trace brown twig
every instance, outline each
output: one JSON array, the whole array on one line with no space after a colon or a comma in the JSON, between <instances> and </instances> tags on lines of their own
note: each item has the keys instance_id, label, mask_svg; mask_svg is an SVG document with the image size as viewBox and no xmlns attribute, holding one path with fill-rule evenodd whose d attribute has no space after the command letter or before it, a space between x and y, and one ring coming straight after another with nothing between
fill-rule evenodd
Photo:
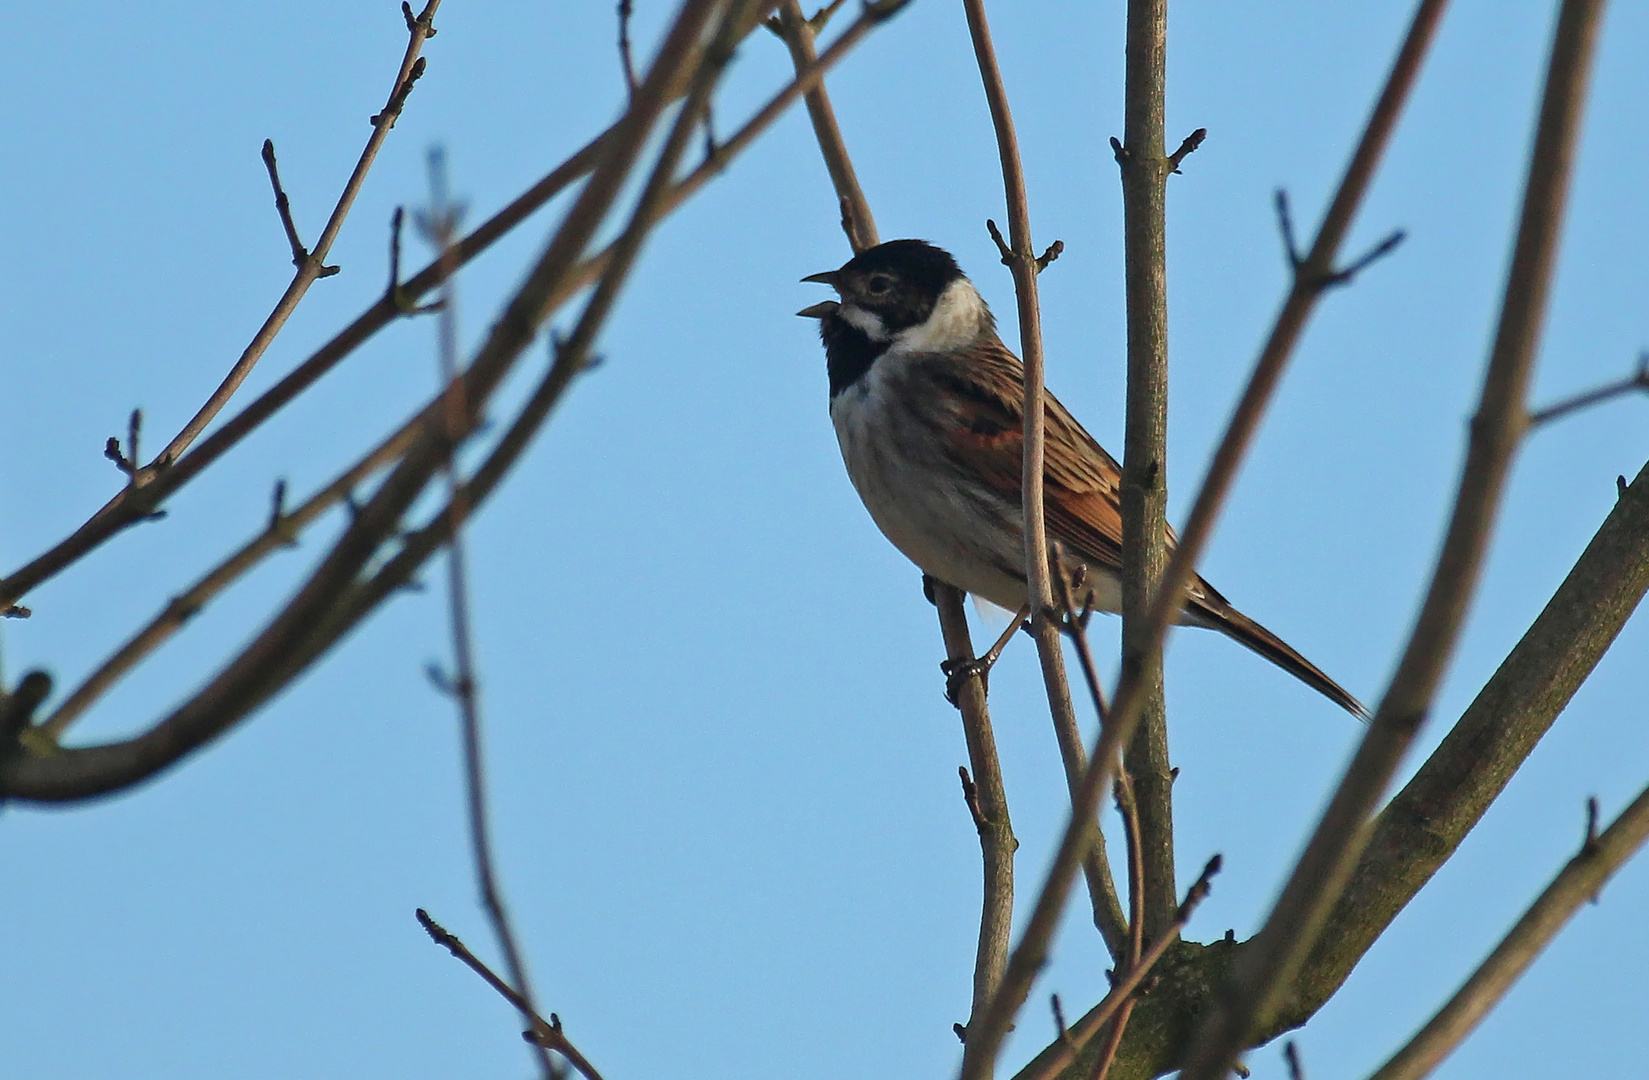
<instances>
[{"instance_id":1,"label":"brown twig","mask_svg":"<svg viewBox=\"0 0 1649 1080\"><path fill-rule=\"evenodd\" d=\"M1122 911L1111 872L1105 838L1096 819L1091 846L1082 863L1094 921L1115 963L1120 967L1129 959L1133 938L1129 919ZM1060 572L1054 577L1060 589L1060 602L1066 614L1065 628L1072 640L1098 722L1102 727L1108 723L1109 712L1086 634L1087 615L1078 611L1072 595L1073 582ZM1068 722L1057 714L1054 718L1056 736L1073 805L1087 766L1086 750L1073 718ZM1054 546L1056 568L1065 565L1065 553L1057 542ZM1085 568L1078 566L1079 573L1085 573Z\"/></svg>"},{"instance_id":2,"label":"brown twig","mask_svg":"<svg viewBox=\"0 0 1649 1080\"><path fill-rule=\"evenodd\" d=\"M263 531L168 602L159 614L125 643L77 687L38 728L40 734L54 742L62 737L67 728L143 659L172 637L215 597L274 552L292 546L300 532L346 498L355 487L405 453L417 433L417 424L408 422L297 508L273 514Z\"/></svg>"},{"instance_id":3,"label":"brown twig","mask_svg":"<svg viewBox=\"0 0 1649 1080\"><path fill-rule=\"evenodd\" d=\"M1210 859L1176 910L1167 932L1153 942L1132 970L1122 973L1104 999L1068 1030L1068 1038L1060 1041L1060 1051L1037 1060L1034 1068L1021 1074L1016 1080L1053 1080L1075 1061L1123 1005L1133 999L1136 990L1179 935L1198 907L1211 891L1211 879L1221 870L1223 859L1217 855Z\"/></svg>"},{"instance_id":4,"label":"brown twig","mask_svg":"<svg viewBox=\"0 0 1649 1080\"><path fill-rule=\"evenodd\" d=\"M1150 644L1148 618L1166 563L1168 344L1165 207L1167 178L1175 166L1165 157L1164 133L1167 0L1127 0L1123 145L1113 144L1122 184L1127 342L1124 452L1119 493L1121 548L1122 680L1136 684L1140 702L1136 733L1127 741L1123 765L1139 788L1138 813L1143 850L1146 932L1156 937L1177 905L1173 847L1172 790L1161 659Z\"/></svg>"},{"instance_id":5,"label":"brown twig","mask_svg":"<svg viewBox=\"0 0 1649 1080\"><path fill-rule=\"evenodd\" d=\"M421 494L444 458L445 432L440 426L428 426L286 607L200 692L144 734L109 745L67 750L47 758L18 758L5 763L6 787L24 797L80 798L129 785L170 765L215 736L266 699L384 597L378 592L364 608L354 601L371 592L356 579L387 538L399 534L401 517ZM463 396L474 424L476 412L502 381L548 314L544 300L574 265L615 200L670 98L669 91L694 57L693 46L717 6L716 0L688 0L665 38L660 54L603 158L551 242L490 332L464 378ZM662 165L675 166L680 150L673 140L661 154L645 196L581 320L573 357L588 355L589 338L610 310L613 294L627 273L641 234L651 227ZM509 445L511 463L536 426ZM498 460L506 445L503 440L489 460ZM691 109L678 115L675 136ZM402 546L402 555L411 550L410 537ZM558 383L556 398L570 378ZM431 553L419 551L418 565ZM706 61L698 67L722 70Z\"/></svg>"},{"instance_id":6,"label":"brown twig","mask_svg":"<svg viewBox=\"0 0 1649 1080\"><path fill-rule=\"evenodd\" d=\"M1552 405L1532 412L1527 419L1530 428L1539 427L1573 412L1636 391L1649 391L1649 350L1639 354L1637 368L1632 374L1622 379L1560 401Z\"/></svg>"},{"instance_id":7,"label":"brown twig","mask_svg":"<svg viewBox=\"0 0 1649 1080\"><path fill-rule=\"evenodd\" d=\"M1596 833L1596 802L1589 801L1588 840L1454 995L1411 1040L1372 1075L1371 1080L1415 1080L1430 1073L1474 1030L1584 903L1595 900L1604 883L1649 840L1649 791L1646 787L1601 835Z\"/></svg>"},{"instance_id":8,"label":"brown twig","mask_svg":"<svg viewBox=\"0 0 1649 1080\"><path fill-rule=\"evenodd\" d=\"M55 750L49 755L19 755L0 763L0 792L16 798L50 802L82 799L130 786L178 762L250 713L331 647L350 628L408 582L419 567L443 544L454 519L449 506L424 528L400 536L400 550L372 576L345 589L377 550L381 537L399 534L399 518L439 464L438 447L421 448L416 439L412 450L367 503L352 510L352 525L286 608L245 649L194 696L140 735L96 746ZM586 260L564 276L546 263L550 254L563 257L554 244L514 299L466 375L468 400L478 406L498 383L561 291L595 264L610 276L617 260L617 243L600 259ZM706 163L631 221L631 228L648 228L704 184L899 5L873 4L820 57L818 63L779 92L721 150L716 163ZM578 373L588 369L588 346L558 348L556 361L465 489L468 505L474 509L496 489ZM633 109L596 145L603 165L634 155L651 121L680 90L694 54L677 33L689 33L677 19ZM613 181L608 174L600 186L586 185L557 238L571 226L586 230L595 211L587 199L611 195ZM699 0L684 13L698 21L705 16ZM661 88L656 97L649 85L657 71ZM428 409L416 422L421 433L427 428Z\"/></svg>"},{"instance_id":9,"label":"brown twig","mask_svg":"<svg viewBox=\"0 0 1649 1080\"><path fill-rule=\"evenodd\" d=\"M1231 985L1205 1017L1188 1059L1184 1080L1218 1080L1255 1030L1263 1028L1281 1003L1367 841L1369 820L1429 711L1474 592L1512 458L1527 426L1524 401L1543 322L1602 6L1601 0L1564 0L1553 44L1516 242L1497 329L1450 525L1421 611L1394 676L1355 755L1259 935L1239 960Z\"/></svg>"},{"instance_id":10,"label":"brown twig","mask_svg":"<svg viewBox=\"0 0 1649 1080\"><path fill-rule=\"evenodd\" d=\"M470 951L459 939L433 920L423 908L414 911L418 922L435 943L446 949L478 975L517 1010L532 1025L522 1037L536 1046L559 1053L587 1080L602 1080L600 1073L568 1040L558 1016L552 1013L547 1021L538 1014L529 1000L516 991Z\"/></svg>"},{"instance_id":11,"label":"brown twig","mask_svg":"<svg viewBox=\"0 0 1649 1080\"><path fill-rule=\"evenodd\" d=\"M1168 566L1148 620L1147 642L1158 652L1184 590L1267 402L1323 286L1298 274L1243 397L1215 455L1185 531ZM1124 741L1132 734L1141 704L1140 687L1124 677L1116 695L1111 722L1103 728L1074 803L1073 811L1004 982L1004 989L992 1011L1000 1009L999 1030L1004 1031L1029 990L1089 842L1087 823L1096 810L1110 775L1111 762ZM1422 0L1399 55L1313 245L1312 261L1330 266L1358 207L1414 81L1447 0Z\"/></svg>"},{"instance_id":12,"label":"brown twig","mask_svg":"<svg viewBox=\"0 0 1649 1080\"><path fill-rule=\"evenodd\" d=\"M518 943L498 879L489 823L489 802L483 746L479 686L473 638L466 547L461 523L470 516L455 462L456 450L468 432L469 410L463 396L464 383L459 379L456 280L450 261L461 212L450 196L444 155L438 147L429 154L431 206L422 223L425 236L440 257L450 263L441 291L437 350L439 379L446 395L445 458L442 467L455 521L447 547L448 616L455 669L453 678L442 681L459 714L468 825L479 895L509 972L510 980L534 1017L537 1013L523 952ZM531 1040L544 1080L556 1080L557 1069L543 1041Z\"/></svg>"},{"instance_id":13,"label":"brown twig","mask_svg":"<svg viewBox=\"0 0 1649 1080\"><path fill-rule=\"evenodd\" d=\"M1180 166L1186 157L1200 147L1207 135L1207 129L1199 127L1184 139L1180 145L1167 159L1168 171L1172 174L1177 174L1181 172Z\"/></svg>"},{"instance_id":14,"label":"brown twig","mask_svg":"<svg viewBox=\"0 0 1649 1080\"><path fill-rule=\"evenodd\" d=\"M1018 843L1013 833L1008 803L982 678L973 669L973 648L967 625L963 593L950 586L933 581L933 594L949 663L973 672L956 688L956 699L974 779L970 782L966 769L962 773L964 789L980 840L983 873L981 913L968 1029L982 1020L987 1003L1001 980L1010 944L1014 889L1014 858Z\"/></svg>"},{"instance_id":15,"label":"brown twig","mask_svg":"<svg viewBox=\"0 0 1649 1080\"><path fill-rule=\"evenodd\" d=\"M853 251L857 254L878 243L876 226L867 201L859 182L824 85L822 81L805 94L805 103L823 159L843 213L843 227ZM781 0L777 13L768 25L786 44L796 70L800 72L815 60L814 39L839 5L839 1L819 11L812 20L804 18L797 0Z\"/></svg>"},{"instance_id":16,"label":"brown twig","mask_svg":"<svg viewBox=\"0 0 1649 1080\"><path fill-rule=\"evenodd\" d=\"M629 96L633 99L638 87L633 60L629 33L633 7L633 0L619 0L617 7L618 29L618 47L623 75Z\"/></svg>"},{"instance_id":17,"label":"brown twig","mask_svg":"<svg viewBox=\"0 0 1649 1080\"><path fill-rule=\"evenodd\" d=\"M964 9L996 137L1008 214L1010 267L1014 278L1024 375L1024 430L1021 497L1028 600L1032 607L1032 627L1050 709L1057 724L1076 725L1056 625L1052 619L1053 597L1044 509L1044 371L1037 282L1038 263L1031 236L1027 195L1012 117L981 0L964 0ZM1053 912L1043 912L1045 918L1027 923L979 1029L970 1029L961 1072L963 1080L983 1080L992 1073L1003 1036L1028 995L1032 978L1041 965L1053 928ZM1071 872L1093 846L1095 803L1085 809L1074 807L1072 827L1081 836L1083 851L1072 851ZM1090 771L1104 766L1091 761Z\"/></svg>"},{"instance_id":18,"label":"brown twig","mask_svg":"<svg viewBox=\"0 0 1649 1080\"><path fill-rule=\"evenodd\" d=\"M408 34L409 39L384 112L374 119L374 128L313 249L305 252L293 281L221 384L145 472L151 474L176 461L219 412L245 380L314 281L329 274L324 262L388 133L425 61L419 55L441 0L428 0L421 14L414 20ZM282 217L296 259L302 249L287 212ZM277 191L277 204L283 202L274 173L272 145L266 142L266 160ZM377 122L386 115L389 122Z\"/></svg>"},{"instance_id":19,"label":"brown twig","mask_svg":"<svg viewBox=\"0 0 1649 1080\"><path fill-rule=\"evenodd\" d=\"M289 244L294 267L302 270L310 257L310 252L301 242L292 213L289 198L280 181L274 144L271 140L266 138L262 146L261 156L269 177L279 218ZM317 278L332 276L340 272L340 266L320 266L316 273Z\"/></svg>"},{"instance_id":20,"label":"brown twig","mask_svg":"<svg viewBox=\"0 0 1649 1080\"><path fill-rule=\"evenodd\" d=\"M12 610L15 601L129 526L152 517L156 506L199 474L302 393L378 331L404 313L402 305L385 296L269 390L139 489L122 491L68 537L0 581L0 604ZM793 101L807 92L874 27L896 13L906 0L873 4L803 73L774 95L733 137L718 147L714 159L704 162L682 179L660 203L656 213L667 214L700 190L783 114ZM564 189L590 173L617 138L628 114L454 246L453 260L461 266L484 251ZM610 248L581 262L547 297L546 304L557 308L602 273L614 249ZM405 282L403 297L419 298L443 281L439 259ZM680 80L669 90L672 100L686 90Z\"/></svg>"}]
</instances>

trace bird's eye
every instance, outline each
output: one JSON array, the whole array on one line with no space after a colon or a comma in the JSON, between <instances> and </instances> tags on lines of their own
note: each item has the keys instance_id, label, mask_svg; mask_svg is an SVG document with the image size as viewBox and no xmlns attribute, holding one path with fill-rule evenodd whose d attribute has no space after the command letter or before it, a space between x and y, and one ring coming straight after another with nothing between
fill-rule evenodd
<instances>
[{"instance_id":1,"label":"bird's eye","mask_svg":"<svg viewBox=\"0 0 1649 1080\"><path fill-rule=\"evenodd\" d=\"M878 275L871 276L866 285L866 292L872 296L882 296L889 292L892 286L892 279L886 275Z\"/></svg>"}]
</instances>

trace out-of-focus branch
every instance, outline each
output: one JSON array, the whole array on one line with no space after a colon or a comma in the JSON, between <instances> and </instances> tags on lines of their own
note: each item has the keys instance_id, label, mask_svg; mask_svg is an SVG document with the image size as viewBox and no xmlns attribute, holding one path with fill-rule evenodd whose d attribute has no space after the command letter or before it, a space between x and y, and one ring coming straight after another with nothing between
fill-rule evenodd
<instances>
[{"instance_id":1,"label":"out-of-focus branch","mask_svg":"<svg viewBox=\"0 0 1649 1080\"><path fill-rule=\"evenodd\" d=\"M547 1021L537 1013L530 1001L516 991L470 951L459 939L433 920L423 908L414 912L418 922L435 943L441 946L475 972L529 1021L531 1028L523 1034L523 1038L534 1045L559 1053L587 1080L602 1080L601 1074L573 1045L566 1036L558 1016L552 1013Z\"/></svg>"},{"instance_id":2,"label":"out-of-focus branch","mask_svg":"<svg viewBox=\"0 0 1649 1080\"><path fill-rule=\"evenodd\" d=\"M62 749L26 731L24 741L38 752L0 761L0 794L38 801L65 801L87 798L132 785L170 766L249 714L304 669L399 587L444 543L453 515L443 510L430 525L404 537L400 551L371 578L352 589L325 618L309 606L280 615L241 657L192 698L140 736L96 746ZM872 5L809 68L778 93L709 159L655 200L638 207L631 227L650 227L711 180L867 34L903 5L886 2ZM562 343L552 367L465 490L472 508L484 500L513 465L574 378L587 367L587 355ZM347 542L353 560L373 536L386 537L399 531L397 516L411 501L406 480L396 484L392 504L382 488L368 505L355 508L355 527L370 518L370 533L351 530L333 550L338 556ZM617 241L598 256L583 260L557 282L529 281L533 289L543 289L542 306L533 305L544 317L599 274L610 274L622 242ZM412 420L407 428L423 434L436 415L444 396ZM485 383L470 381L465 397L479 410L476 386L496 387L490 362ZM292 602L319 603L315 593L305 591ZM427 474L439 463L422 457L418 465ZM608 135L596 144L608 151L617 140ZM301 647L292 647L289 635L302 636ZM324 565L309 580L315 589Z\"/></svg>"},{"instance_id":3,"label":"out-of-focus branch","mask_svg":"<svg viewBox=\"0 0 1649 1080\"><path fill-rule=\"evenodd\" d=\"M1637 369L1632 374L1620 380L1571 397L1531 413L1527 421L1531 428L1541 426L1571 413L1635 391L1649 391L1649 350L1639 354Z\"/></svg>"},{"instance_id":4,"label":"out-of-focus branch","mask_svg":"<svg viewBox=\"0 0 1649 1080\"><path fill-rule=\"evenodd\" d=\"M1092 1041L1124 1004L1134 1000L1136 990L1175 941L1197 907L1211 891L1211 879L1222 867L1222 858L1216 854L1208 863L1176 911L1167 931L1146 950L1131 970L1120 973L1110 992L1056 1043L1052 1053L1044 1053L1015 1080L1051 1080L1084 1056Z\"/></svg>"},{"instance_id":5,"label":"out-of-focus branch","mask_svg":"<svg viewBox=\"0 0 1649 1080\"><path fill-rule=\"evenodd\" d=\"M462 526L455 524L447 548L448 609L454 668L450 677L431 666L432 682L452 700L459 714L468 823L479 896L504 958L510 981L535 1019L537 1011L526 966L499 883L489 821L490 809L482 735L480 686L473 639L467 553ZM439 298L438 343L438 374L444 391L446 457L441 468L456 522L469 516L455 459L456 450L468 432L468 413L459 376L456 276L449 267ZM450 261L452 245L457 235L460 210L451 198L443 151L438 148L431 152L429 164L431 195L429 211L422 217L423 231L441 259ZM544 1080L558 1080L556 1064L542 1041L530 1040Z\"/></svg>"},{"instance_id":6,"label":"out-of-focus branch","mask_svg":"<svg viewBox=\"0 0 1649 1080\"><path fill-rule=\"evenodd\" d=\"M1166 449L1168 366L1165 215L1166 179L1178 164L1165 157L1164 136L1167 0L1131 0L1127 3L1124 142L1113 146L1122 181L1127 332L1127 377L1125 443L1119 497L1122 527L1122 677L1139 683L1141 699L1138 731L1127 745L1125 764L1136 792L1144 869L1145 931L1158 937L1177 907L1173 846L1172 789L1160 653L1141 646L1148 613L1166 562Z\"/></svg>"},{"instance_id":7,"label":"out-of-focus branch","mask_svg":"<svg viewBox=\"0 0 1649 1080\"><path fill-rule=\"evenodd\" d=\"M1377 818L1365 852L1283 1009L1269 1027L1251 1037L1255 1046L1305 1022L1331 997L1396 916L1458 848L1600 660L1649 590L1649 468L1647 464L1632 483L1623 487L1618 501L1548 604L1427 761ZM1178 1066L1194 1027L1243 946L1229 938L1206 945L1180 941L1154 969L1162 977L1152 994L1140 1000L1119 1057L1131 1077L1154 1076ZM1060 1045L1048 1046L1023 1075L1030 1076Z\"/></svg>"},{"instance_id":8,"label":"out-of-focus branch","mask_svg":"<svg viewBox=\"0 0 1649 1080\"><path fill-rule=\"evenodd\" d=\"M1602 8L1602 0L1565 0L1559 15L1528 174L1521 217L1499 321L1452 517L1425 601L1396 672L1355 755L1259 935L1239 961L1232 983L1203 1024L1184 1069L1185 1080L1220 1080L1254 1032L1265 1027L1283 1003L1298 972L1367 842L1369 820L1431 707L1475 589L1513 456L1528 424L1524 401L1543 322Z\"/></svg>"},{"instance_id":9,"label":"out-of-focus branch","mask_svg":"<svg viewBox=\"0 0 1649 1080\"><path fill-rule=\"evenodd\" d=\"M1596 801L1591 804L1587 835L1582 847L1458 991L1410 1041L1371 1076L1370 1080L1416 1080L1427 1075L1471 1033L1586 901L1595 901L1604 883L1649 840L1649 788L1645 789L1602 834L1595 833Z\"/></svg>"}]
</instances>

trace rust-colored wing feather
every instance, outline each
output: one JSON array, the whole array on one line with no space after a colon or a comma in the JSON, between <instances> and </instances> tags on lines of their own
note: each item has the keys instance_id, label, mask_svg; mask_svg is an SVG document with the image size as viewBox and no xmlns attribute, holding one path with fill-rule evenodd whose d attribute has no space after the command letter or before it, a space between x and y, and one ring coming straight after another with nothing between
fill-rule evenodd
<instances>
[{"instance_id":1,"label":"rust-colored wing feather","mask_svg":"<svg viewBox=\"0 0 1649 1080\"><path fill-rule=\"evenodd\" d=\"M923 374L946 395L943 433L958 462L1011 503L1021 503L1023 439L1023 368L1019 359L998 340L991 339L962 352L931 354L922 358ZM1049 537L1062 543L1073 558L1095 571L1121 575L1120 466L1050 393L1046 401L1045 512ZM1355 715L1366 719L1368 712L1360 702L1273 633L1232 606L1218 591L1197 575L1188 590L1187 614L1192 620L1220 632L1281 667ZM1166 538L1170 552L1177 541L1170 527Z\"/></svg>"}]
</instances>

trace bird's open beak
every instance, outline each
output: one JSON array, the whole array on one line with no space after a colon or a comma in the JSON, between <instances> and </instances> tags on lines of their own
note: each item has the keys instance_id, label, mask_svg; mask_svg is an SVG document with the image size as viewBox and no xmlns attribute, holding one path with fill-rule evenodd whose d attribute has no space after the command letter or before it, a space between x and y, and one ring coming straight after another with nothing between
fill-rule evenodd
<instances>
[{"instance_id":1,"label":"bird's open beak","mask_svg":"<svg viewBox=\"0 0 1649 1080\"><path fill-rule=\"evenodd\" d=\"M795 313L800 317L823 318L836 312L839 307L838 301L826 300L810 306Z\"/></svg>"},{"instance_id":2,"label":"bird's open beak","mask_svg":"<svg viewBox=\"0 0 1649 1080\"><path fill-rule=\"evenodd\" d=\"M835 287L837 274L837 271L826 271L803 277L801 281L807 283L821 283Z\"/></svg>"}]
</instances>

